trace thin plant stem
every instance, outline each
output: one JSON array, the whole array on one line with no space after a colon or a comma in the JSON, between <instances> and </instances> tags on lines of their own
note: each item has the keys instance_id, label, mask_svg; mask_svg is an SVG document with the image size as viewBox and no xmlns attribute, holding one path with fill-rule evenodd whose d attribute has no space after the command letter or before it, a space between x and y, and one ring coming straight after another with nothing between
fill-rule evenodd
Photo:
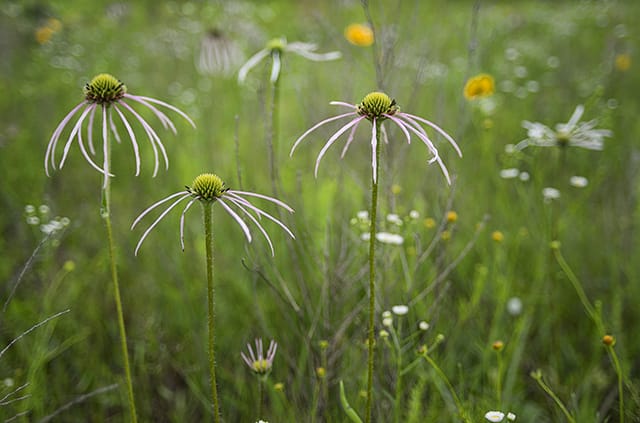
<instances>
[{"instance_id":1,"label":"thin plant stem","mask_svg":"<svg viewBox=\"0 0 640 423\"><path fill-rule=\"evenodd\" d=\"M503 369L504 367L503 362L502 351L497 351L497 371L496 390L497 404L502 406L502 385Z\"/></svg>"},{"instance_id":2,"label":"thin plant stem","mask_svg":"<svg viewBox=\"0 0 640 423\"><path fill-rule=\"evenodd\" d=\"M258 415L257 413L258 419L262 419L264 417L262 413L263 413L264 391L264 385L265 381L261 378L259 376L258 381Z\"/></svg>"},{"instance_id":3,"label":"thin plant stem","mask_svg":"<svg viewBox=\"0 0 640 423\"><path fill-rule=\"evenodd\" d=\"M102 192L102 203L100 213L105 223L107 234L107 238L110 262L110 270L113 286L117 315L121 349L126 381L131 422L137 423L137 416L134 395L127 344L127 338L124 320L123 310L118 279L115 248L111 219L111 204L110 181L109 176L105 174ZM111 140L108 136L108 132L105 130L106 143L107 143L105 160L107 169L110 169L111 159ZM107 109L105 119L110 119L110 109Z\"/></svg>"},{"instance_id":4,"label":"thin plant stem","mask_svg":"<svg viewBox=\"0 0 640 423\"><path fill-rule=\"evenodd\" d=\"M601 336L606 334L603 322L599 314L588 298L579 280L566 261L560 251L559 245L552 244L553 253L558 263L574 288L587 314L595 324L599 333Z\"/></svg>"},{"instance_id":5,"label":"thin plant stem","mask_svg":"<svg viewBox=\"0 0 640 423\"><path fill-rule=\"evenodd\" d=\"M448 389L451 395L458 410L459 415L464 423L472 423L468 416L464 408L460 399L457 395L451 383L445 374L433 359L429 356L427 351L421 354L422 356L434 370L440 379L444 382Z\"/></svg>"},{"instance_id":6,"label":"thin plant stem","mask_svg":"<svg viewBox=\"0 0 640 423\"><path fill-rule=\"evenodd\" d=\"M270 84L271 88L271 102L269 112L269 129L267 132L267 143L269 158L269 165L272 188L274 195L278 194L279 183L280 183L276 160L279 131L278 121L279 119L279 106L280 76L279 74L275 81Z\"/></svg>"},{"instance_id":7,"label":"thin plant stem","mask_svg":"<svg viewBox=\"0 0 640 423\"><path fill-rule=\"evenodd\" d=\"M347 399L344 387L344 384L342 380L340 380L339 385L340 398L341 404L349 420L355 423L362 423L362 421L355 410L351 407Z\"/></svg>"},{"instance_id":8,"label":"thin plant stem","mask_svg":"<svg viewBox=\"0 0 640 423\"><path fill-rule=\"evenodd\" d=\"M541 388L549 395L560 409L565 416L568 422L572 423L576 423L576 421L564 404L560 399L546 383L542 379L542 375L541 371L534 371L531 375L536 381Z\"/></svg>"},{"instance_id":9,"label":"thin plant stem","mask_svg":"<svg viewBox=\"0 0 640 423\"><path fill-rule=\"evenodd\" d=\"M619 408L619 422L624 423L624 410L623 379L621 366L618 358L614 348L612 343L612 345L607 345L607 350L615 369L617 377L618 392L619 398L618 402Z\"/></svg>"},{"instance_id":10,"label":"thin plant stem","mask_svg":"<svg viewBox=\"0 0 640 423\"><path fill-rule=\"evenodd\" d=\"M369 252L369 298L368 341L368 367L367 390L367 396L365 422L370 423L371 419L373 388L374 348L374 327L375 305L375 253L376 231L377 208L378 186L380 163L380 142L381 124L379 120L375 120L376 130L376 141L375 145L376 151L376 167L373 171L378 178L372 177L371 208L370 218L371 222L370 227Z\"/></svg>"},{"instance_id":11,"label":"thin plant stem","mask_svg":"<svg viewBox=\"0 0 640 423\"><path fill-rule=\"evenodd\" d=\"M394 416L394 422L399 423L401 420L401 404L402 387L403 365L402 348L399 341L398 337L400 333L401 329L401 320L398 324L398 329L397 333L392 328L391 333L394 341L394 345L396 350L396 376L395 393Z\"/></svg>"},{"instance_id":12,"label":"thin plant stem","mask_svg":"<svg viewBox=\"0 0 640 423\"><path fill-rule=\"evenodd\" d=\"M212 211L213 202L203 202L205 234L207 277L208 317L208 346L211 395L215 423L220 423L219 407L215 369L215 343L214 332L215 328L214 321L214 291L213 278L214 272L213 249Z\"/></svg>"}]
</instances>

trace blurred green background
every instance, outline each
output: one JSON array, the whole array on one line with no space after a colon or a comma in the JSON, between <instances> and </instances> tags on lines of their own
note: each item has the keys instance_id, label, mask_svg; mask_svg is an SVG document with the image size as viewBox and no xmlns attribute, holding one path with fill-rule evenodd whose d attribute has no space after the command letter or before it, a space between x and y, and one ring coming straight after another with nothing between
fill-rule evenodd
<instances>
[{"instance_id":1,"label":"blurred green background","mask_svg":"<svg viewBox=\"0 0 640 423\"><path fill-rule=\"evenodd\" d=\"M598 334L548 246L555 239L591 301L599 301L607 330L615 336L623 370L627 421L640 420L638 320L638 224L640 107L638 61L640 4L636 1L371 1L368 6L378 35L373 47L352 46L342 34L347 24L367 22L359 1L110 2L98 1L37 2L5 0L0 6L0 275L3 304L0 329L3 346L46 317L68 308L72 311L27 334L0 357L0 397L27 383L21 393L30 397L0 406L5 419L26 411L21 421L80 421L125 421L127 414L124 387L82 396L123 381L104 227L99 214L101 175L87 165L75 144L63 169L46 178L42 164L47 143L60 120L83 99L82 88L96 73L109 72L127 84L129 92L167 101L191 115L197 130L171 112L179 134L167 132L146 112L167 148L171 167L152 178L152 153L139 126L134 127L141 143L142 172L135 178L132 149L127 140L113 148L113 219L138 410L141 421L191 422L209 420L206 326L206 286L201 212L195 206L187 215L185 252L179 250L179 212L172 212L150 235L137 258L132 254L142 230L129 231L132 220L150 204L189 185L200 172L215 172L233 188L273 195L266 142L270 108L269 59L251 71L246 83L239 86L235 76L198 72L201 41L214 28L237 53L234 69L276 37L319 44L318 52L341 51L342 60L314 63L294 54L285 54L280 80L277 161L281 178L279 197L297 211L284 219L298 237L293 243L273 225L266 225L277 247L274 259L260 235L249 245L233 220L219 209L214 212L217 322L217 363L223 420L229 422L346 421L338 397L338 381L344 379L351 405L362 414L366 384L367 247L355 214L369 207L370 167L369 127L364 124L343 161L339 157L344 140L330 150L313 178L314 157L338 125L316 131L288 158L294 140L319 120L343 112L331 100L357 103L369 92L383 88L405 111L433 120L456 139L464 154L460 159L442 138L433 136L455 181L450 188L418 139L407 145L400 130L388 125L390 143L383 148L380 208L382 229L403 235L403 245L379 245L378 312L408 303L409 314L394 319L405 366L416 359L418 347L444 333L445 341L430 352L476 422L489 410L514 411L519 421L556 422L565 417L528 374L538 368L578 421L618 421L616 374ZM380 338L376 367L376 421L390 421L396 403L404 421L457 421L451 395L432 368L420 360L404 374L401 394L396 396L397 354ZM584 120L599 119L598 126L614 131L602 151L529 148L511 155L504 148L527 137L523 119L553 126L567 121L578 104L585 104ZM279 348L267 386L265 416L257 416L257 380L240 358L240 351L257 336L278 341ZM41 222L63 215L70 225L45 241L20 275L45 234L27 220L26 205L49 207ZM466 79L479 73L489 73L496 81L495 95L470 102L462 96ZM558 188L561 198L545 203L542 188ZM517 167L520 177L505 180L499 171ZM587 187L571 186L570 176L587 177ZM383 87L377 83L373 48L379 61ZM383 218L392 212L405 222L400 227ZM518 314L506 307L515 297L523 304ZM502 339L501 366L491 344ZM431 325L427 332L416 329L422 319Z\"/></svg>"}]
</instances>

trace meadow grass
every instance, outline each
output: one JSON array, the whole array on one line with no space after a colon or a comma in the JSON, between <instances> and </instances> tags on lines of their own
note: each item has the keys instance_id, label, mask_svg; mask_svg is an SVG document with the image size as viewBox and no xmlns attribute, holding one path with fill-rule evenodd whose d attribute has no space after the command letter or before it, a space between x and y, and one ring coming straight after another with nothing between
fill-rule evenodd
<instances>
[{"instance_id":1,"label":"meadow grass","mask_svg":"<svg viewBox=\"0 0 640 423\"><path fill-rule=\"evenodd\" d=\"M0 417L7 419L26 411L22 421L127 421L128 411L114 310L99 204L101 177L73 146L65 167L46 178L43 165L46 144L59 121L78 101L84 85L100 72L116 74L131 91L167 101L188 113L198 128L176 118L177 134L161 134L171 165L153 178L150 146L141 141L142 165L138 178L127 140L112 148L112 224L139 421L170 422L211 421L207 350L207 299L202 225L197 218L186 220L185 252L180 251L179 213L169 214L150 236L138 258L133 253L141 232L128 230L136 216L151 203L179 190L202 171L224 175L229 188L272 194L268 142L271 63L266 59L250 72L242 85L232 76L201 75L196 68L201 40L213 26L235 42L245 60L274 38L317 43L321 52L342 51L341 60L315 63L285 52L278 86L277 143L273 144L279 176L278 198L295 208L294 215L278 216L297 236L271 231L276 257L258 234L249 245L233 220L214 207L216 279L216 361L220 414L225 422L339 422L348 420L340 398L340 380L350 407L363 418L367 383L368 243L361 238L370 226L358 212L370 207L371 132L360 129L344 160L339 159L342 143L329 150L315 179L312 169L318 152L338 126L319 128L291 158L287 157L294 140L318 121L337 114L332 99L357 103L367 93L381 89L397 100L401 109L431 119L453 136L464 153L459 159L440 137L433 138L453 178L451 188L417 139L408 146L398 128L387 124L390 142L382 147L378 205L378 230L403 236L403 244L378 243L373 422L432 422L482 421L487 410L511 411L523 422L585 421L622 421L618 405L622 386L625 422L640 420L638 357L639 286L638 223L640 76L637 69L639 3L635 1L368 1L378 40L372 48L350 45L342 35L347 24L367 22L360 1L190 2L88 2L73 0L60 5L13 1L0 4L0 182L0 270L2 310L0 328L2 349L27 329L62 310L71 310L20 339L0 357L0 398L26 383L21 400L0 405ZM523 119L553 126L567 121L578 104L585 104L584 120L599 118L598 127L612 130L601 151L528 147L508 154L504 147L527 138ZM269 377L261 386L239 355L254 338L273 339L279 344ZM49 205L50 217L67 216L70 224L39 246L46 234L26 221L28 205ZM468 77L488 73L496 80L496 93L484 99L466 100L462 91ZM383 324L382 313L396 305L409 305L408 314L391 314L391 327ZM560 198L545 202L541 191L547 186L560 190ZM586 187L570 185L571 176L587 177ZM502 178L500 170L518 168L515 179ZM603 330L616 338L614 346L602 344ZM531 375L541 378L556 400Z\"/></svg>"}]
</instances>

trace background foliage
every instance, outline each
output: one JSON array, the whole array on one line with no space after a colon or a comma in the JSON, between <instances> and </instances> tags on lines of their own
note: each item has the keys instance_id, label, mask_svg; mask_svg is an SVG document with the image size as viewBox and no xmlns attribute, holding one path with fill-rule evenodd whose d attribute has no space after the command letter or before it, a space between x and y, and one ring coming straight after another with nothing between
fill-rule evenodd
<instances>
[{"instance_id":1,"label":"background foliage","mask_svg":"<svg viewBox=\"0 0 640 423\"><path fill-rule=\"evenodd\" d=\"M225 421L345 421L338 399L338 381L344 379L352 407L363 409L366 368L366 249L355 215L369 205L369 142L364 129L343 161L336 146L322 163L317 180L313 176L314 158L332 128L319 131L288 158L292 141L313 124L337 112L329 100L356 102L377 88L372 49L353 46L342 37L348 23L366 21L358 1L113 2L76 0L67 2L7 1L0 6L0 181L0 275L3 303L13 295L1 315L0 332L4 345L45 317L68 308L72 311L21 339L0 360L1 394L27 382L26 399L0 407L6 418L29 409L26 421L40 421L81 396L122 380L103 226L99 214L101 176L85 164L75 146L64 169L47 178L42 167L46 144L58 122L82 99L82 86L99 72L109 72L125 82L131 92L168 101L186 111L197 122L197 131L178 119L178 136L162 133L171 163L169 170L151 179L152 163L144 145L142 174L133 178L134 161L127 143L114 147L113 216L138 407L142 421L202 421L207 413L206 320L202 222L196 207L188 216L185 253L178 246L178 213L169 216L150 237L137 258L132 253L140 233L128 230L132 221L147 205L189 184L200 172L214 171L233 187L271 194L265 139L267 122L269 61L256 67L242 86L232 77L199 74L195 65L203 35L214 26L236 42L245 59L276 37L318 43L320 51L339 50L344 54L340 61L317 63L287 54L281 78L278 158L283 187L279 196L297 210L288 221L298 238L293 244L275 230L276 256L271 258L262 239L247 245L235 224L224 213L215 214L219 392ZM446 339L429 354L444 371L470 414L479 421L488 409L512 410L520 421L561 421L561 413L528 374L537 368L579 421L618 420L616 376L598 334L548 247L551 240L561 240L563 253L592 301L601 301L602 313L624 367L627 420L639 419L638 375L639 267L638 245L639 77L637 69L639 3L635 1L370 1L381 57L384 88L404 110L431 119L453 135L465 153L461 160L442 142L440 151L456 181L450 188L417 141L408 146L396 130L384 151L381 210L404 218L401 228L385 221L386 229L403 234L405 244L380 246L379 313L397 304L409 304L409 314L393 321L404 343L404 364L414 361L418 347L443 333ZM395 398L396 363L393 349L380 342L376 375L376 421L386 421L398 399L405 421L457 421L450 393L431 368L421 360L405 374L402 393ZM568 120L577 104L586 105L585 117L614 132L602 152L529 148L519 154L505 154L505 146L526 138L522 119L554 125ZM257 382L238 354L255 337L274 338L280 345L268 386L266 416L256 416ZM113 389L79 401L59 414L62 421L122 421L125 389ZM71 222L66 231L46 240L22 279L17 276L45 234L24 219L26 204L50 206L50 216L67 216ZM468 101L461 95L466 78L483 71L494 76L497 92L486 101ZM500 178L501 168L528 172L529 180ZM491 344L498 339L505 342L502 374ZM541 189L551 186L562 192L558 200L545 204ZM520 314L509 313L507 303L514 296L523 302ZM570 175L589 178L584 189L569 185ZM503 375L502 399L496 399L497 375ZM431 325L427 332L416 329L422 319ZM43 33L54 17L60 26ZM445 219L450 210L458 212L455 222ZM620 66L620 54L630 60L630 67ZM317 377L316 367L325 367L325 379ZM491 237L494 230L503 233L501 242Z\"/></svg>"}]
</instances>

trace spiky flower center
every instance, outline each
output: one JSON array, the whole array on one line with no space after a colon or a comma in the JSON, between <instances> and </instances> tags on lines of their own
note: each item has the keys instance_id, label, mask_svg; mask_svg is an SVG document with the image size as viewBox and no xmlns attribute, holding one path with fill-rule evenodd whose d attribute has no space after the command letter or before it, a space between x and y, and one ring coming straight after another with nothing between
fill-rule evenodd
<instances>
[{"instance_id":1,"label":"spiky flower center","mask_svg":"<svg viewBox=\"0 0 640 423\"><path fill-rule=\"evenodd\" d=\"M391 98L386 94L381 92L373 92L366 95L360 104L357 105L357 113L365 117L369 120L378 119L384 119L386 115L392 115L399 111L399 107L397 105L395 100Z\"/></svg>"},{"instance_id":2,"label":"spiky flower center","mask_svg":"<svg viewBox=\"0 0 640 423\"><path fill-rule=\"evenodd\" d=\"M283 38L276 38L272 39L268 42L266 47L268 51L274 52L272 51L282 52L285 48L287 43L285 39Z\"/></svg>"},{"instance_id":3,"label":"spiky flower center","mask_svg":"<svg viewBox=\"0 0 640 423\"><path fill-rule=\"evenodd\" d=\"M214 201L222 196L224 192L228 190L221 178L214 174L208 173L204 173L195 178L191 187L186 187L188 192L204 201Z\"/></svg>"},{"instance_id":4,"label":"spiky flower center","mask_svg":"<svg viewBox=\"0 0 640 423\"><path fill-rule=\"evenodd\" d=\"M256 373L261 374L265 374L269 372L271 370L272 364L271 362L264 358L260 358L258 359L253 361L251 366L253 371Z\"/></svg>"},{"instance_id":5,"label":"spiky flower center","mask_svg":"<svg viewBox=\"0 0 640 423\"><path fill-rule=\"evenodd\" d=\"M122 98L126 94L127 90L126 86L114 76L104 73L96 76L88 83L85 86L83 90L87 101L108 105Z\"/></svg>"}]
</instances>

